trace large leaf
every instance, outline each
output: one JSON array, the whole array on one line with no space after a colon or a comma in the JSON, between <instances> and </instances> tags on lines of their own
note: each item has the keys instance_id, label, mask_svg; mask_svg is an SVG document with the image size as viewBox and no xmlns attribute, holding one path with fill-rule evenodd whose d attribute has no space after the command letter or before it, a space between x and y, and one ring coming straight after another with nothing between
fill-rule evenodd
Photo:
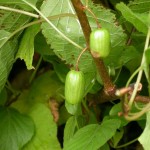
<instances>
[{"instance_id":1,"label":"large leaf","mask_svg":"<svg viewBox=\"0 0 150 150\"><path fill-rule=\"evenodd\" d=\"M117 128L119 128L120 124L120 121L116 119L112 119L104 121L103 121L101 125L95 124L88 125L84 127L77 131L77 132L71 140L65 145L64 150L82 150L86 148L86 150L96 150L105 144L115 133Z\"/></svg>"},{"instance_id":2,"label":"large leaf","mask_svg":"<svg viewBox=\"0 0 150 150\"><path fill-rule=\"evenodd\" d=\"M140 139L138 139L140 143L141 143L144 148L144 150L149 150L150 138L150 112L147 112L146 117L147 115L146 120L146 126L143 132L139 138Z\"/></svg>"},{"instance_id":3,"label":"large leaf","mask_svg":"<svg viewBox=\"0 0 150 150\"><path fill-rule=\"evenodd\" d=\"M18 6L27 11L31 11L33 9L31 7L27 5L23 2L20 0L6 0L8 1L4 0L0 0L0 5L11 5L9 6L13 5L14 7L14 5ZM34 6L36 4L37 0L29 0L31 4L32 3Z\"/></svg>"},{"instance_id":4,"label":"large leaf","mask_svg":"<svg viewBox=\"0 0 150 150\"><path fill-rule=\"evenodd\" d=\"M27 113L31 116L35 123L36 133L35 135L29 143L25 146L23 150L57 150L61 150L60 145L57 139L57 128L56 123L54 123L52 114L51 113L47 106L43 104L37 103L30 109L30 113Z\"/></svg>"},{"instance_id":5,"label":"large leaf","mask_svg":"<svg viewBox=\"0 0 150 150\"><path fill-rule=\"evenodd\" d=\"M0 28L4 30L6 30L10 32L12 32L16 30L20 27L21 27L27 23L29 21L30 17L25 15L14 12L7 11L0 9L1 16L0 19ZM10 6L13 8L16 8L16 6L14 5ZM0 2L1 4L1 0Z\"/></svg>"},{"instance_id":6,"label":"large leaf","mask_svg":"<svg viewBox=\"0 0 150 150\"><path fill-rule=\"evenodd\" d=\"M5 30L0 30L0 45L8 38L10 34L10 32L8 32ZM0 46L0 47L1 47L2 46Z\"/></svg>"},{"instance_id":7,"label":"large leaf","mask_svg":"<svg viewBox=\"0 0 150 150\"><path fill-rule=\"evenodd\" d=\"M0 107L0 119L1 117L0 126L0 149L3 150L20 150L25 144L30 141L34 133L34 124L32 120L28 116L20 114L19 112L14 109L10 108Z\"/></svg>"},{"instance_id":8,"label":"large leaf","mask_svg":"<svg viewBox=\"0 0 150 150\"><path fill-rule=\"evenodd\" d=\"M117 9L120 10L124 18L128 21L134 25L137 30L146 34L147 34L148 28L148 13L144 14L146 13L141 14L139 13L135 13L127 6L123 3L120 3L116 5Z\"/></svg>"},{"instance_id":9,"label":"large leaf","mask_svg":"<svg viewBox=\"0 0 150 150\"><path fill-rule=\"evenodd\" d=\"M17 58L19 58L24 60L26 64L28 70L35 68L32 65L33 58L34 52L34 39L37 33L38 33L40 29L39 27L41 26L37 25L32 25L34 26L29 27L25 32L21 41L18 52L17 53L16 59Z\"/></svg>"},{"instance_id":10,"label":"large leaf","mask_svg":"<svg viewBox=\"0 0 150 150\"><path fill-rule=\"evenodd\" d=\"M48 103L51 97L52 97L59 101L61 99L59 96L59 90L61 87L61 83L54 72L48 72L43 74L36 79L31 86L31 88L27 91L22 92L17 101L12 104L12 108L13 107L17 109L21 112L28 114L34 120L36 132L33 138L30 142L24 149L27 150L60 150L60 146L58 141L57 138L57 128L56 124L53 120L53 117L51 112L49 108L48 107Z\"/></svg>"},{"instance_id":11,"label":"large leaf","mask_svg":"<svg viewBox=\"0 0 150 150\"><path fill-rule=\"evenodd\" d=\"M16 42L10 42L6 43L1 49L0 47L0 93L3 88L5 84L10 71L12 67L14 60L15 62L14 56L16 52Z\"/></svg>"},{"instance_id":12,"label":"large leaf","mask_svg":"<svg viewBox=\"0 0 150 150\"><path fill-rule=\"evenodd\" d=\"M150 0L133 0L135 1L130 1L129 5L128 5L132 10L132 11L140 13L149 12L150 8Z\"/></svg>"},{"instance_id":13,"label":"large leaf","mask_svg":"<svg viewBox=\"0 0 150 150\"><path fill-rule=\"evenodd\" d=\"M26 113L31 110L29 109L36 103L40 103L47 104L50 99L50 98L54 98L59 101L62 101L62 97L61 99L60 95L62 91L61 92L62 85L58 78L54 72L53 72L50 71L43 74L36 79L34 81L29 89L29 91L25 91L20 95L18 100L14 103L11 105L16 108L21 112Z\"/></svg>"}]
</instances>

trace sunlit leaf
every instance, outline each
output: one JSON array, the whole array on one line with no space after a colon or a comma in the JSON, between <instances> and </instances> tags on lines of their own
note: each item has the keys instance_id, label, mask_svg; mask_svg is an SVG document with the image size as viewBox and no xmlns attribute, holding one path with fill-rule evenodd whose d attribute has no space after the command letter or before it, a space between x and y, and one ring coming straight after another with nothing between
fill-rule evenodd
<instances>
[{"instance_id":1,"label":"sunlit leaf","mask_svg":"<svg viewBox=\"0 0 150 150\"><path fill-rule=\"evenodd\" d=\"M28 113L31 117L34 120L36 133L35 134L31 141L22 149L25 150L57 150L61 150L60 145L57 138L57 128L56 124L53 120L53 117L50 111L46 105L38 103L37 103L30 109L30 113Z\"/></svg>"},{"instance_id":2,"label":"sunlit leaf","mask_svg":"<svg viewBox=\"0 0 150 150\"><path fill-rule=\"evenodd\" d=\"M103 121L101 125L95 124L88 125L82 128L76 132L76 133L70 141L65 145L64 150L74 150L85 149L86 147L86 150L95 150L99 148L105 144L115 133L117 128L119 128L120 124L120 121L116 119L112 119L104 121Z\"/></svg>"}]
</instances>

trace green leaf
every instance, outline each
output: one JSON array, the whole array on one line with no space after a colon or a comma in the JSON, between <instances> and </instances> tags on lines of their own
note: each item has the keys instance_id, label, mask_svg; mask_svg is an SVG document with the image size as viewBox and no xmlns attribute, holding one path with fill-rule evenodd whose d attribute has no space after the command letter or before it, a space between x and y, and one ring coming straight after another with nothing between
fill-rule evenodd
<instances>
[{"instance_id":1,"label":"green leaf","mask_svg":"<svg viewBox=\"0 0 150 150\"><path fill-rule=\"evenodd\" d=\"M60 114L58 122L58 126L62 126L61 125L65 124L70 117L71 116L66 109L65 104L63 104L59 109L59 116Z\"/></svg>"},{"instance_id":2,"label":"green leaf","mask_svg":"<svg viewBox=\"0 0 150 150\"><path fill-rule=\"evenodd\" d=\"M61 82L65 83L66 76L69 71L70 70L66 67L67 66L62 63L52 62L53 64L54 69L57 75L61 81Z\"/></svg>"},{"instance_id":3,"label":"green leaf","mask_svg":"<svg viewBox=\"0 0 150 150\"><path fill-rule=\"evenodd\" d=\"M130 71L131 73L135 71L137 69L141 62L141 57L142 59L141 53L136 50L135 47L131 46L126 46L123 52L122 51L122 56L120 58L120 62L126 66Z\"/></svg>"},{"instance_id":4,"label":"green leaf","mask_svg":"<svg viewBox=\"0 0 150 150\"><path fill-rule=\"evenodd\" d=\"M49 56L54 55L54 53L52 49L51 49L47 43L45 38L41 32L40 32L35 36L34 43L35 49L34 47L35 51L36 52L37 52L43 56L46 56L44 55Z\"/></svg>"},{"instance_id":5,"label":"green leaf","mask_svg":"<svg viewBox=\"0 0 150 150\"><path fill-rule=\"evenodd\" d=\"M123 127L121 130L117 131L115 132L117 133L113 136L112 140L114 148L115 147L116 147L123 136L124 132Z\"/></svg>"},{"instance_id":6,"label":"green leaf","mask_svg":"<svg viewBox=\"0 0 150 150\"><path fill-rule=\"evenodd\" d=\"M76 132L78 130L84 126L85 126L86 122L86 119L82 116L71 116L67 121L65 126L64 133L64 138L63 147L67 144L69 140L71 140L74 135Z\"/></svg>"},{"instance_id":7,"label":"green leaf","mask_svg":"<svg viewBox=\"0 0 150 150\"><path fill-rule=\"evenodd\" d=\"M64 131L64 140L63 145L65 148L66 143L72 138L76 130L76 122L75 124L76 120L76 116L73 116L69 118L66 123Z\"/></svg>"},{"instance_id":8,"label":"green leaf","mask_svg":"<svg viewBox=\"0 0 150 150\"><path fill-rule=\"evenodd\" d=\"M128 122L124 117L120 117L119 118L118 113L122 112L122 103L121 102L119 103L114 105L111 109L109 113L109 116L108 117L112 118L116 118L120 120L121 122L121 127L127 125L128 123ZM107 117L107 116L106 115L106 117Z\"/></svg>"},{"instance_id":9,"label":"green leaf","mask_svg":"<svg viewBox=\"0 0 150 150\"><path fill-rule=\"evenodd\" d=\"M123 3L120 3L116 5L116 8L121 11L122 14L125 19L134 25L137 30L144 33L145 34L147 34L148 28L147 20L146 22L145 19L142 18L145 17L143 18L148 18L148 14L143 14L135 13L127 6Z\"/></svg>"},{"instance_id":10,"label":"green leaf","mask_svg":"<svg viewBox=\"0 0 150 150\"><path fill-rule=\"evenodd\" d=\"M31 110L29 109L36 103L40 103L47 104L47 103L50 99L51 98L55 98L57 101L62 102L62 98L60 96L60 88L62 88L62 84L59 80L55 73L56 72L51 71L47 71L49 72L44 73L41 75L36 79L34 81L29 89L30 90L24 90L20 96L19 96L17 101L13 103L12 102L12 106L19 110L21 112L26 113Z\"/></svg>"},{"instance_id":11,"label":"green leaf","mask_svg":"<svg viewBox=\"0 0 150 150\"><path fill-rule=\"evenodd\" d=\"M149 12L150 8L150 0L133 0L135 1L130 1L129 5L128 5L132 11L140 13Z\"/></svg>"},{"instance_id":12,"label":"green leaf","mask_svg":"<svg viewBox=\"0 0 150 150\"><path fill-rule=\"evenodd\" d=\"M65 101L65 106L69 114L70 113L72 115L76 115L79 114L77 115L81 114L81 103L73 104L67 103L69 102Z\"/></svg>"},{"instance_id":13,"label":"green leaf","mask_svg":"<svg viewBox=\"0 0 150 150\"><path fill-rule=\"evenodd\" d=\"M6 31L6 30L0 30L0 48L2 44L9 36L10 34L11 33Z\"/></svg>"},{"instance_id":14,"label":"green leaf","mask_svg":"<svg viewBox=\"0 0 150 150\"><path fill-rule=\"evenodd\" d=\"M0 49L0 93L3 88L5 84L10 71L14 62L15 61L14 56L16 52L16 42L8 42L1 48Z\"/></svg>"},{"instance_id":15,"label":"green leaf","mask_svg":"<svg viewBox=\"0 0 150 150\"><path fill-rule=\"evenodd\" d=\"M19 112L14 109L10 108L0 107L0 119L1 117L0 126L0 149L3 150L20 150L25 144L30 141L34 133L34 124L32 120L28 116L20 114Z\"/></svg>"},{"instance_id":16,"label":"green leaf","mask_svg":"<svg viewBox=\"0 0 150 150\"><path fill-rule=\"evenodd\" d=\"M119 128L120 124L120 121L116 119L112 119L104 121L103 121L101 125L95 124L88 125L84 127L77 131L73 138L65 145L64 150L74 150L85 149L86 147L86 150L96 150L105 144L115 133L117 128Z\"/></svg>"},{"instance_id":17,"label":"green leaf","mask_svg":"<svg viewBox=\"0 0 150 150\"><path fill-rule=\"evenodd\" d=\"M150 54L150 48L148 48L145 52L145 53L147 64L150 64L150 56L149 58Z\"/></svg>"},{"instance_id":18,"label":"green leaf","mask_svg":"<svg viewBox=\"0 0 150 150\"><path fill-rule=\"evenodd\" d=\"M28 21L29 23L29 21L31 17L29 17L29 16L14 12L8 11L6 11L2 9L0 9L0 15L1 13L0 22L1 27L0 25L1 30L5 30L12 33L14 31L26 24ZM15 1L9 0L14 4L9 7L16 9L14 8L17 8L15 4L14 6ZM1 1L3 2L4 1L5 4L7 4L7 1L6 0L0 0L0 3L2 6ZM17 4L21 3L21 0L17 0L20 2ZM31 11L31 8L30 9Z\"/></svg>"},{"instance_id":19,"label":"green leaf","mask_svg":"<svg viewBox=\"0 0 150 150\"><path fill-rule=\"evenodd\" d=\"M0 92L0 105L4 105L7 100L7 92L5 88L1 90L3 91Z\"/></svg>"},{"instance_id":20,"label":"green leaf","mask_svg":"<svg viewBox=\"0 0 150 150\"><path fill-rule=\"evenodd\" d=\"M28 70L35 68L32 65L34 50L34 38L39 31L40 30L40 26L38 25L34 25L30 27L25 31L25 34L24 34L19 47L19 50L18 50L16 58L19 58L24 60L26 64Z\"/></svg>"},{"instance_id":21,"label":"green leaf","mask_svg":"<svg viewBox=\"0 0 150 150\"><path fill-rule=\"evenodd\" d=\"M110 150L109 144L107 143L105 143L102 147L97 150Z\"/></svg>"},{"instance_id":22,"label":"green leaf","mask_svg":"<svg viewBox=\"0 0 150 150\"><path fill-rule=\"evenodd\" d=\"M63 100L59 97L59 91L58 91L61 87L61 83L54 72L49 71L43 74L36 79L32 84L29 90L27 91L22 92L22 93L19 97L16 102L14 102L11 106L15 108L24 113L28 114L34 120L35 124L35 128L36 132L33 138L30 142L24 149L27 150L60 150L60 146L58 141L57 138L57 128L56 124L53 120L53 117L51 112L47 105L47 104L51 97L55 98L55 99L59 101Z\"/></svg>"},{"instance_id":23,"label":"green leaf","mask_svg":"<svg viewBox=\"0 0 150 150\"><path fill-rule=\"evenodd\" d=\"M56 124L53 120L53 117L49 109L46 105L38 103L36 103L30 110L30 112L28 113L34 121L35 123L36 132L34 136L30 142L22 149L25 150L57 150L61 150L60 145L57 138L57 128Z\"/></svg>"},{"instance_id":24,"label":"green leaf","mask_svg":"<svg viewBox=\"0 0 150 150\"><path fill-rule=\"evenodd\" d=\"M8 1L4 0L0 0L0 4L3 5L16 5L27 11L33 10L32 9L32 8L23 2L24 1L18 0L6 0ZM27 0L34 5L35 5L38 0Z\"/></svg>"},{"instance_id":25,"label":"green leaf","mask_svg":"<svg viewBox=\"0 0 150 150\"><path fill-rule=\"evenodd\" d=\"M149 150L150 136L150 112L147 112L146 115L146 126L143 132L139 138L138 141L139 139L139 141L142 145L144 149L145 150Z\"/></svg>"}]
</instances>

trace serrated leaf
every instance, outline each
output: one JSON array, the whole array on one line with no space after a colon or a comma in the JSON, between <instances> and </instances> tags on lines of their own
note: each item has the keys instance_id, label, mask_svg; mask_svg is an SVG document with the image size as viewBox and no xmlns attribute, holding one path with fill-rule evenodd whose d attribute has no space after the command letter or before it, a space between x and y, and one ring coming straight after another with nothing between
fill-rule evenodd
<instances>
[{"instance_id":1,"label":"serrated leaf","mask_svg":"<svg viewBox=\"0 0 150 150\"><path fill-rule=\"evenodd\" d=\"M16 58L19 58L24 60L28 70L35 68L32 65L34 50L34 39L36 35L39 31L40 30L40 26L38 25L34 25L30 27L28 27L28 28L25 32L22 39L17 53Z\"/></svg>"},{"instance_id":2,"label":"serrated leaf","mask_svg":"<svg viewBox=\"0 0 150 150\"><path fill-rule=\"evenodd\" d=\"M145 19L143 19L143 17L146 18L148 18L148 14L143 14L135 13L127 6L123 3L122 2L118 4L117 3L116 8L120 11L121 11L122 14L125 19L134 25L137 30L144 33L145 34L147 34L148 28L147 20L146 22Z\"/></svg>"},{"instance_id":3,"label":"serrated leaf","mask_svg":"<svg viewBox=\"0 0 150 150\"><path fill-rule=\"evenodd\" d=\"M5 84L10 71L12 67L13 63L15 59L14 58L15 52L16 54L16 42L8 42L1 48L0 49L0 93L3 88Z\"/></svg>"},{"instance_id":4,"label":"serrated leaf","mask_svg":"<svg viewBox=\"0 0 150 150\"><path fill-rule=\"evenodd\" d=\"M65 145L64 150L74 150L85 149L86 147L86 150L96 150L105 144L115 133L117 128L119 128L120 124L120 121L116 119L112 119L104 121L103 121L101 125L96 124L88 125L84 127L77 131L73 138Z\"/></svg>"},{"instance_id":5,"label":"serrated leaf","mask_svg":"<svg viewBox=\"0 0 150 150\"><path fill-rule=\"evenodd\" d=\"M35 49L34 47L35 51L36 52L37 52L43 56L44 57L45 56L49 56L54 55L54 52L53 51L49 46L46 41L46 40L41 32L39 32L35 37L34 41L35 39L34 43Z\"/></svg>"},{"instance_id":6,"label":"serrated leaf","mask_svg":"<svg viewBox=\"0 0 150 150\"><path fill-rule=\"evenodd\" d=\"M0 4L3 5L16 5L27 11L31 11L32 9L32 8L23 2L24 1L18 0L6 0L8 1L4 0L0 0ZM37 0L27 0L34 5L36 4Z\"/></svg>"},{"instance_id":7,"label":"serrated leaf","mask_svg":"<svg viewBox=\"0 0 150 150\"><path fill-rule=\"evenodd\" d=\"M130 1L129 5L128 5L132 11L136 12L141 13L149 12L150 8L150 0L133 0L135 1Z\"/></svg>"},{"instance_id":8,"label":"serrated leaf","mask_svg":"<svg viewBox=\"0 0 150 150\"><path fill-rule=\"evenodd\" d=\"M32 120L28 116L20 114L19 112L14 109L10 108L0 107L0 119L1 117L0 126L0 149L3 150L20 150L32 137L34 133L34 124Z\"/></svg>"},{"instance_id":9,"label":"serrated leaf","mask_svg":"<svg viewBox=\"0 0 150 150\"><path fill-rule=\"evenodd\" d=\"M29 16L14 12L6 11L2 9L0 9L0 15L1 13L0 22L0 29L3 30L1 29L8 31L8 32L12 32L16 30L24 25L28 22L30 21L28 20L32 17L29 17ZM16 5L12 5L11 8L15 8L13 9L17 8ZM6 5L6 0L5 3Z\"/></svg>"},{"instance_id":10,"label":"serrated leaf","mask_svg":"<svg viewBox=\"0 0 150 150\"><path fill-rule=\"evenodd\" d=\"M139 141L142 145L144 149L145 150L149 150L150 136L150 112L147 112L146 115L146 126L143 132L139 138L138 139Z\"/></svg>"},{"instance_id":11,"label":"serrated leaf","mask_svg":"<svg viewBox=\"0 0 150 150\"><path fill-rule=\"evenodd\" d=\"M36 103L30 110L30 112L28 113L34 121L36 129L36 133L32 139L23 149L24 150L57 150L61 150L60 145L57 139L57 128L56 124L53 120L53 117L49 109L46 105L38 103Z\"/></svg>"}]
</instances>

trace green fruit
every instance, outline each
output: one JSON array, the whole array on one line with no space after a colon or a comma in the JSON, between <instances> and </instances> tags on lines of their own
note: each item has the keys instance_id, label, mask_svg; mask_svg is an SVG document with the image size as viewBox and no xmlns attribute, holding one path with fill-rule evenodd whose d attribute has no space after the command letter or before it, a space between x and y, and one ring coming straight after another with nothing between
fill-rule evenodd
<instances>
[{"instance_id":1,"label":"green fruit","mask_svg":"<svg viewBox=\"0 0 150 150\"><path fill-rule=\"evenodd\" d=\"M98 58L99 57L104 58L108 56L110 52L110 35L107 29L101 28L102 29L97 29L91 32L90 37L90 46L91 52L93 56L94 57Z\"/></svg>"},{"instance_id":2,"label":"green fruit","mask_svg":"<svg viewBox=\"0 0 150 150\"><path fill-rule=\"evenodd\" d=\"M69 71L66 77L65 86L65 97L68 103L72 104L76 104L80 102L81 102L82 98L83 100L84 95L85 85L85 81L84 74L80 71L70 70L72 71Z\"/></svg>"}]
</instances>

